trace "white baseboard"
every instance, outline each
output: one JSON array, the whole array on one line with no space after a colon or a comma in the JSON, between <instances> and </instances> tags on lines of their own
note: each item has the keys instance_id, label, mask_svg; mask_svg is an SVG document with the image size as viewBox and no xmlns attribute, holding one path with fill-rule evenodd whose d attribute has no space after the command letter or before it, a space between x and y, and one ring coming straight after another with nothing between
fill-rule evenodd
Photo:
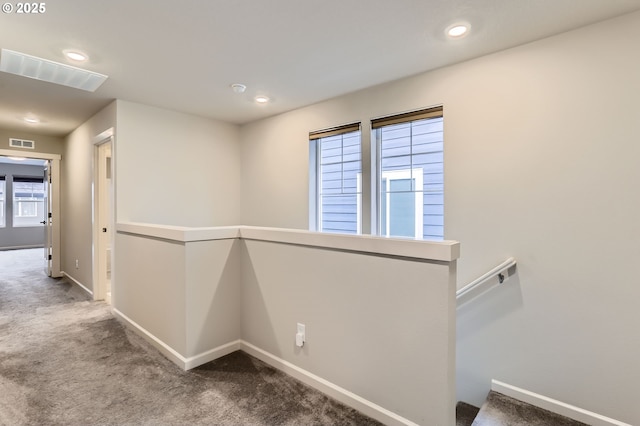
<instances>
[{"instance_id":1,"label":"white baseboard","mask_svg":"<svg viewBox=\"0 0 640 426\"><path fill-rule=\"evenodd\" d=\"M128 325L135 332L146 340L170 360L180 367L185 369L186 363L186 359L175 350L152 334L121 312L113 307L112 311L114 315Z\"/></svg>"},{"instance_id":2,"label":"white baseboard","mask_svg":"<svg viewBox=\"0 0 640 426\"><path fill-rule=\"evenodd\" d=\"M112 309L113 314L132 328L135 332L146 340L170 360L184 370L188 370L216 359L231 353L240 349L240 340L234 341L220 346L192 357L185 357L127 316L115 308Z\"/></svg>"},{"instance_id":3,"label":"white baseboard","mask_svg":"<svg viewBox=\"0 0 640 426\"><path fill-rule=\"evenodd\" d=\"M185 370L189 370L196 367L219 358L241 349L241 340L236 340L192 357L186 358L185 361Z\"/></svg>"},{"instance_id":4,"label":"white baseboard","mask_svg":"<svg viewBox=\"0 0 640 426\"><path fill-rule=\"evenodd\" d=\"M387 425L394 425L417 426L417 424L390 411L347 390L274 355L263 350L245 341L241 341L240 345L240 349L257 358L277 369L291 376L333 398Z\"/></svg>"},{"instance_id":5,"label":"white baseboard","mask_svg":"<svg viewBox=\"0 0 640 426\"><path fill-rule=\"evenodd\" d=\"M82 289L88 293L92 298L93 296L93 291L89 290L87 287L82 284L77 280L70 275L63 271L61 271L62 276L81 288Z\"/></svg>"},{"instance_id":6,"label":"white baseboard","mask_svg":"<svg viewBox=\"0 0 640 426\"><path fill-rule=\"evenodd\" d=\"M632 426L630 425L568 404L495 380L492 380L491 390L558 414L587 424L593 426Z\"/></svg>"}]
</instances>

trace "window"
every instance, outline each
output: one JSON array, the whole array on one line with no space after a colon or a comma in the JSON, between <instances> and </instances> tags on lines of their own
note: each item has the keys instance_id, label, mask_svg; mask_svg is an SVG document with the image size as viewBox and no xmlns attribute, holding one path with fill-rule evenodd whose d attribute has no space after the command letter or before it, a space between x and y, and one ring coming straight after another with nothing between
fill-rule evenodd
<instances>
[{"instance_id":1,"label":"window","mask_svg":"<svg viewBox=\"0 0 640 426\"><path fill-rule=\"evenodd\" d=\"M419 239L444 240L444 148L443 107L437 107L371 120L371 144L367 138L361 141L360 123L310 133L310 229L318 231L357 234L364 232L389 237L405 237ZM362 155L372 160L362 167Z\"/></svg>"},{"instance_id":2,"label":"window","mask_svg":"<svg viewBox=\"0 0 640 426\"><path fill-rule=\"evenodd\" d=\"M314 227L317 231L326 232L357 234L361 232L361 153L360 130L359 123L332 129L310 133L310 142L311 164L315 164L315 169L310 176L312 194L310 198L312 215L311 222L316 222Z\"/></svg>"},{"instance_id":3,"label":"window","mask_svg":"<svg viewBox=\"0 0 640 426\"><path fill-rule=\"evenodd\" d=\"M384 236L402 236L423 239L440 240L444 239L444 174L443 151L443 124L442 107L378 119L372 121L378 155L378 233Z\"/></svg>"},{"instance_id":4,"label":"window","mask_svg":"<svg viewBox=\"0 0 640 426\"><path fill-rule=\"evenodd\" d=\"M0 227L4 227L6 226L5 211L5 194L6 192L5 187L6 189L5 182L5 176L0 176Z\"/></svg>"},{"instance_id":5,"label":"window","mask_svg":"<svg viewBox=\"0 0 640 426\"><path fill-rule=\"evenodd\" d=\"M14 176L13 181L13 227L37 226L41 226L43 221L45 221L45 202L44 204L45 192L43 178L23 177L18 177Z\"/></svg>"}]
</instances>

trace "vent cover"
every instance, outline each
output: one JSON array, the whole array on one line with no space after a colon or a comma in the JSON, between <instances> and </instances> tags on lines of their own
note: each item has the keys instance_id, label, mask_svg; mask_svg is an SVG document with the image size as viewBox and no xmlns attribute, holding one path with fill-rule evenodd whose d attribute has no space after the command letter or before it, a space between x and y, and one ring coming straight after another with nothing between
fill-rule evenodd
<instances>
[{"instance_id":1,"label":"vent cover","mask_svg":"<svg viewBox=\"0 0 640 426\"><path fill-rule=\"evenodd\" d=\"M35 149L35 142L31 140L25 140L19 139L11 138L9 139L10 143L10 147L18 148L22 148Z\"/></svg>"},{"instance_id":2,"label":"vent cover","mask_svg":"<svg viewBox=\"0 0 640 426\"><path fill-rule=\"evenodd\" d=\"M0 66L0 71L14 74L38 80L54 83L87 91L94 92L109 77L105 75L85 70L64 64L51 61L6 49L1 49Z\"/></svg>"}]
</instances>

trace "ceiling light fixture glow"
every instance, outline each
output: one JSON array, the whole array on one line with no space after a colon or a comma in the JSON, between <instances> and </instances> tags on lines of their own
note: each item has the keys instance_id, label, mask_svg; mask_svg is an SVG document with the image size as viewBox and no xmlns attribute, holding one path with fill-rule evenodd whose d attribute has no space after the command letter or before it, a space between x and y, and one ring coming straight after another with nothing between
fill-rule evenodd
<instances>
[{"instance_id":1,"label":"ceiling light fixture glow","mask_svg":"<svg viewBox=\"0 0 640 426\"><path fill-rule=\"evenodd\" d=\"M33 117L24 117L23 120L28 123L32 124L36 124L40 122L41 121L37 118Z\"/></svg>"},{"instance_id":2,"label":"ceiling light fixture glow","mask_svg":"<svg viewBox=\"0 0 640 426\"><path fill-rule=\"evenodd\" d=\"M470 24L455 24L447 28L446 33L448 37L456 39L461 38L468 34L470 28Z\"/></svg>"},{"instance_id":3,"label":"ceiling light fixture glow","mask_svg":"<svg viewBox=\"0 0 640 426\"><path fill-rule=\"evenodd\" d=\"M269 98L269 97L263 95L259 95L254 98L255 102L262 104L268 103L270 99Z\"/></svg>"},{"instance_id":4,"label":"ceiling light fixture glow","mask_svg":"<svg viewBox=\"0 0 640 426\"><path fill-rule=\"evenodd\" d=\"M66 57L72 61L81 62L87 61L89 59L87 55L81 52L73 50L64 50L63 52Z\"/></svg>"}]
</instances>

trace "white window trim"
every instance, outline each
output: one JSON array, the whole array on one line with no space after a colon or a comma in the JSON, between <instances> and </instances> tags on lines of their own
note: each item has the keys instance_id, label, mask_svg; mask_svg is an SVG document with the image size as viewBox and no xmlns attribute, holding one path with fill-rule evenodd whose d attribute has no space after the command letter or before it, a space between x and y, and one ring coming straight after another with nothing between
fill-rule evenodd
<instances>
[{"instance_id":1,"label":"white window trim","mask_svg":"<svg viewBox=\"0 0 640 426\"><path fill-rule=\"evenodd\" d=\"M356 190L357 192L357 234L360 235L362 234L362 172L356 174L357 186Z\"/></svg>"},{"instance_id":2,"label":"white window trim","mask_svg":"<svg viewBox=\"0 0 640 426\"><path fill-rule=\"evenodd\" d=\"M309 167L309 205L308 213L309 219L309 229L312 231L320 232L320 219L319 194L320 192L318 172L320 166L319 161L320 154L319 153L319 143L317 139L310 140L309 159L309 165L313 165L313 167Z\"/></svg>"},{"instance_id":3,"label":"white window trim","mask_svg":"<svg viewBox=\"0 0 640 426\"><path fill-rule=\"evenodd\" d=\"M0 187L2 190L2 196L0 199L0 228L2 228L6 227L6 216L5 209L6 187L6 181L4 180L0 180Z\"/></svg>"},{"instance_id":4,"label":"white window trim","mask_svg":"<svg viewBox=\"0 0 640 426\"><path fill-rule=\"evenodd\" d=\"M309 164L314 164L315 168L309 168L309 191L310 195L309 200L309 229L318 232L325 232L322 226L323 222L323 217L321 195L322 182L321 163L321 138L316 139L310 139L309 160ZM362 235L362 172L357 173L357 187L355 192L357 203L357 212L356 235ZM362 131L360 130L360 136L362 144ZM362 168L362 156L360 160Z\"/></svg>"}]
</instances>

